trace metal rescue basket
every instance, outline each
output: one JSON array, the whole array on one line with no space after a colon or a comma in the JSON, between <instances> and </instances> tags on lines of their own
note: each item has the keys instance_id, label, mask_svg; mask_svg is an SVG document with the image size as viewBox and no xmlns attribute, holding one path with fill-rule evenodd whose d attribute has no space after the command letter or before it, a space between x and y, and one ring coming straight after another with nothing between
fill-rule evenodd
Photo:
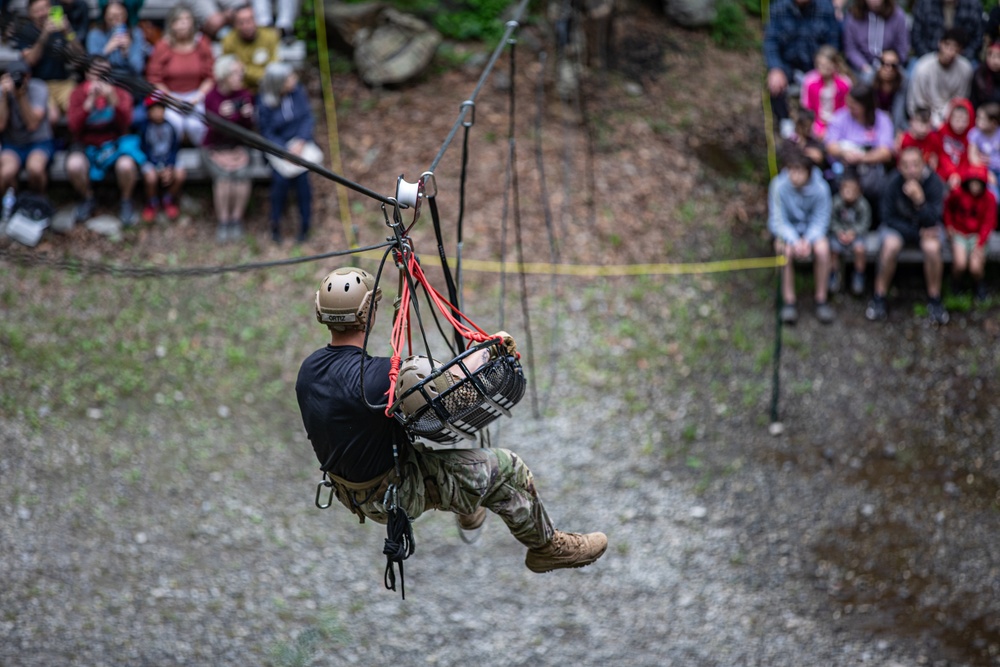
<instances>
[{"instance_id":1,"label":"metal rescue basket","mask_svg":"<svg viewBox=\"0 0 1000 667\"><path fill-rule=\"evenodd\" d=\"M510 409L520 401L525 392L526 382L521 364L515 355L510 354L500 339L493 338L474 345L444 365L434 367L430 374L397 398L391 407L392 413L412 435L444 445L452 445L463 439L474 440L478 431L501 416L510 416ZM424 404L408 415L403 412L402 403L416 394L421 394ZM469 360L487 350L490 358L478 367L471 367Z\"/></svg>"}]
</instances>

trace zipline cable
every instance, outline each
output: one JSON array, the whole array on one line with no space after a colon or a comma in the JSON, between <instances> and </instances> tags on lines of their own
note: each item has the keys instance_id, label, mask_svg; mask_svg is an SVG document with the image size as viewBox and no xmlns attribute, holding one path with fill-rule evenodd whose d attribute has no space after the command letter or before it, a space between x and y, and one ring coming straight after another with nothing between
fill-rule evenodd
<instances>
[{"instance_id":1,"label":"zipline cable","mask_svg":"<svg viewBox=\"0 0 1000 667\"><path fill-rule=\"evenodd\" d=\"M153 96L163 101L165 105L180 113L200 118L207 126L237 138L249 147L269 153L300 166L384 204L395 205L395 200L354 182L323 166L306 159L267 139L258 133L235 124L212 112L202 112L189 103L180 100L158 89L147 81L136 76L112 70L106 77L108 81L133 93L137 93L144 97Z\"/></svg>"},{"instance_id":2,"label":"zipline cable","mask_svg":"<svg viewBox=\"0 0 1000 667\"><path fill-rule=\"evenodd\" d=\"M462 105L459 115L427 171L434 172L450 145L454 137L464 122L467 114L472 107L467 102L474 103L480 91L491 73L501 53L507 45L508 40L519 26L522 17L528 5L530 0L521 0L514 12L511 20L507 21L504 34L491 56L480 77L472 93Z\"/></svg>"},{"instance_id":3,"label":"zipline cable","mask_svg":"<svg viewBox=\"0 0 1000 667\"><path fill-rule=\"evenodd\" d=\"M171 268L163 267L122 266L73 258L52 258L42 254L13 252L8 248L0 248L0 258L21 266L44 266L86 275L106 275L131 278L198 277L248 271L313 262L336 257L364 253L394 245L395 241L387 241L379 244L313 255L275 260L227 265L184 267Z\"/></svg>"}]
</instances>

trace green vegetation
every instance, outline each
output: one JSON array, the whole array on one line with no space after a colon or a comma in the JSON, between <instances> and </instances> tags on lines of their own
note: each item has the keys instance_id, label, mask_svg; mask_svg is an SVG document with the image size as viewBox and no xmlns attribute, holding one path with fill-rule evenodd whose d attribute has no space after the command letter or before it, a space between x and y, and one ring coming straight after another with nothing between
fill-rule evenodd
<instances>
[{"instance_id":1,"label":"green vegetation","mask_svg":"<svg viewBox=\"0 0 1000 667\"><path fill-rule=\"evenodd\" d=\"M0 346L5 350L0 365L0 382L5 388L0 404L0 417L11 418L18 412L39 428L43 422L59 425L88 417L107 429L125 428L142 433L144 412L150 405L175 416L178 426L189 425L198 433L209 421L245 412L251 426L275 406L288 413L288 366L305 343L303 322L308 322L307 299L293 306L296 316L267 306L268 294L291 285L281 275L253 275L190 279L133 280L101 276L80 276L39 268L16 268L0 290L0 301L17 301L17 316L0 320ZM44 298L17 300L16 292L21 281L34 284L30 291L45 293Z\"/></svg>"},{"instance_id":2,"label":"green vegetation","mask_svg":"<svg viewBox=\"0 0 1000 667\"><path fill-rule=\"evenodd\" d=\"M748 24L746 8L737 0L720 0L716 6L716 15L710 27L710 33L713 40L720 47L731 50L745 50L755 46L755 37Z\"/></svg>"},{"instance_id":3,"label":"green vegetation","mask_svg":"<svg viewBox=\"0 0 1000 667\"><path fill-rule=\"evenodd\" d=\"M271 651L272 664L276 667L304 667L315 663L316 658L321 654L330 654L339 646L347 646L350 638L346 630L340 625L338 614L332 610L321 615L317 625L307 628L294 639L274 646Z\"/></svg>"}]
</instances>

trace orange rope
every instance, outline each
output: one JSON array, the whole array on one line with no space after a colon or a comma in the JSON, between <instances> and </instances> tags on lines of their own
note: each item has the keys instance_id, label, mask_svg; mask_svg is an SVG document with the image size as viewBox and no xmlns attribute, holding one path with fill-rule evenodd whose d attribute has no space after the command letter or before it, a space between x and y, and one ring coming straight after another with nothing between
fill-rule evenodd
<instances>
[{"instance_id":1,"label":"orange rope","mask_svg":"<svg viewBox=\"0 0 1000 667\"><path fill-rule=\"evenodd\" d=\"M474 343L484 342L493 338L455 307L431 285L417 260L416 255L411 252L405 252L403 266L410 276L425 289L431 301L461 336ZM395 389L401 363L401 353L405 344L412 355L412 344L410 324L410 303L413 296L410 289L410 281L402 281L399 310L396 315L391 336L391 346L393 351L389 375L390 380L386 410L386 416L392 416L390 409L395 401Z\"/></svg>"}]
</instances>

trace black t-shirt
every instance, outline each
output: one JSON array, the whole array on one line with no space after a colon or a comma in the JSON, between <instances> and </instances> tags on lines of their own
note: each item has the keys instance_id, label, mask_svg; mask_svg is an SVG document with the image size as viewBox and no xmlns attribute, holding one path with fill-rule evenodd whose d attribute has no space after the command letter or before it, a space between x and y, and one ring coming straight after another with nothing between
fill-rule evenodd
<instances>
[{"instance_id":1,"label":"black t-shirt","mask_svg":"<svg viewBox=\"0 0 1000 667\"><path fill-rule=\"evenodd\" d=\"M32 69L32 77L43 80L66 80L71 78L71 72L67 65L69 57L66 52L68 36L61 32L50 35L44 47L40 60ZM53 2L52 6L59 5L63 7L67 22L74 33L74 45L78 51L86 35L89 25L89 3L84 0L76 0L72 2ZM41 35L41 30L32 22L24 21L14 33L14 44L19 51L33 47Z\"/></svg>"},{"instance_id":2,"label":"black t-shirt","mask_svg":"<svg viewBox=\"0 0 1000 667\"><path fill-rule=\"evenodd\" d=\"M32 77L42 80L66 80L70 78L70 74L66 65L67 59L65 52L66 39L64 33L54 33L48 37L39 60L32 70ZM32 23L24 23L14 35L14 44L19 51L32 48L41 36L41 30Z\"/></svg>"},{"instance_id":3,"label":"black t-shirt","mask_svg":"<svg viewBox=\"0 0 1000 667\"><path fill-rule=\"evenodd\" d=\"M321 467L334 474L353 482L365 482L387 472L393 467L392 446L394 439L403 448L409 440L400 423L384 414L384 409L369 409L361 395L361 368L362 350L354 346L327 346L310 355L301 366L296 385L296 393L305 428ZM389 384L390 359L367 356L364 365L365 379L364 388L368 403L377 405L386 403Z\"/></svg>"}]
</instances>

